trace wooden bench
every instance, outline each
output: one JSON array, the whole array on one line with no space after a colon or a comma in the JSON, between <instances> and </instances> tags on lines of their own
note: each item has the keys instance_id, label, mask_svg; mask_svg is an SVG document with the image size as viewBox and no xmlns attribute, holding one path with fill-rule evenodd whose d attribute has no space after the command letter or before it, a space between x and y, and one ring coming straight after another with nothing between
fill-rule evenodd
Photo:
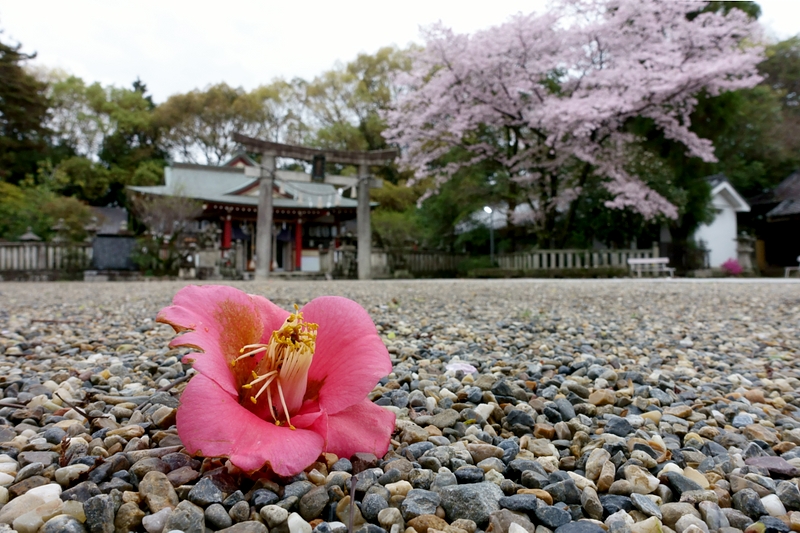
<instances>
[{"instance_id":1,"label":"wooden bench","mask_svg":"<svg viewBox=\"0 0 800 533\"><path fill-rule=\"evenodd\" d=\"M800 266L796 266L792 267L786 267L785 270L785 277L789 278L792 271L796 271L800 272ZM798 255L797 260L800 265L800 256L799 257Z\"/></svg>"},{"instance_id":2,"label":"wooden bench","mask_svg":"<svg viewBox=\"0 0 800 533\"><path fill-rule=\"evenodd\" d=\"M665 257L660 257L656 258L631 258L627 259L627 262L631 271L636 273L637 277L641 277L642 273L649 274L653 274L668 273L670 277L674 277L675 268L668 267L669 258Z\"/></svg>"}]
</instances>

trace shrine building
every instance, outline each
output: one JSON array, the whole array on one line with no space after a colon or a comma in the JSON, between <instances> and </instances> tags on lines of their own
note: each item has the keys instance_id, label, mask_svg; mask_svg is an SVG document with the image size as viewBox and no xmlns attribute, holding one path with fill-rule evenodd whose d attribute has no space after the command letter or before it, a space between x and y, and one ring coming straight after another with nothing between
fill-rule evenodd
<instances>
[{"instance_id":1,"label":"shrine building","mask_svg":"<svg viewBox=\"0 0 800 533\"><path fill-rule=\"evenodd\" d=\"M314 176L303 172L276 170L273 185L272 249L271 271L320 271L319 250L337 247L342 236L355 233L357 203L353 177L325 175L323 169L315 168ZM137 194L179 196L195 199L202 202L203 211L198 220L196 231L207 231L210 226L216 226L219 246L223 254L231 254L234 249L242 264L242 270L251 271L255 269L256 231L259 196L260 166L245 153L239 153L221 166L214 166L178 163L165 168L165 184L158 186L129 186L129 190Z\"/></svg>"}]
</instances>

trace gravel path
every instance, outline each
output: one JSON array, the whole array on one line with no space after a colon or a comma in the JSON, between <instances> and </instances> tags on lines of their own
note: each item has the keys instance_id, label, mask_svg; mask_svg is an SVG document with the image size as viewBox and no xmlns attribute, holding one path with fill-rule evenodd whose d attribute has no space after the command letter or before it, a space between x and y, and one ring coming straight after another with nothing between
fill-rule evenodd
<instances>
[{"instance_id":1,"label":"gravel path","mask_svg":"<svg viewBox=\"0 0 800 533\"><path fill-rule=\"evenodd\" d=\"M186 456L174 427L175 409L189 369L179 362L184 351L167 349L173 329L154 322L155 314L169 302L183 283L0 283L0 532L221 531L275 533L344 533L350 518L350 475L357 475L354 531L362 533L715 533L786 533L800 530L800 285L792 281L637 281L442 280L424 281L234 283L287 309L323 294L343 295L361 303L373 317L394 361L394 372L377 386L370 398L398 414L397 427L387 456L328 457L293 479L254 482L228 473L219 461ZM475 374L446 368L457 361L474 366Z\"/></svg>"}]
</instances>

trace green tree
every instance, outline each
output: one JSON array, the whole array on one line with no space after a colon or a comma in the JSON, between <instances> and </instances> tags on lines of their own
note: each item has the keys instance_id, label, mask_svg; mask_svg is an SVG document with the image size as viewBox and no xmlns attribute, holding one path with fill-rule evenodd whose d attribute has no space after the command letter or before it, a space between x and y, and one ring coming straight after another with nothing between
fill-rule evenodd
<instances>
[{"instance_id":1,"label":"green tree","mask_svg":"<svg viewBox=\"0 0 800 533\"><path fill-rule=\"evenodd\" d=\"M267 85L262 85L252 91L252 96L261 106L258 121L260 122L257 134L260 138L268 139L272 141L293 144L302 144L306 136L310 135L310 131L303 120L303 111L299 97L298 80L288 82L282 79L277 79Z\"/></svg>"},{"instance_id":2,"label":"green tree","mask_svg":"<svg viewBox=\"0 0 800 533\"><path fill-rule=\"evenodd\" d=\"M768 86L779 95L782 108L782 121L777 126L777 135L785 145L785 150L795 157L789 159L788 165L793 170L800 166L800 34L775 44L767 49L767 60L761 63L760 70L765 77L763 85ZM790 172L783 168L784 176Z\"/></svg>"},{"instance_id":3,"label":"green tree","mask_svg":"<svg viewBox=\"0 0 800 533\"><path fill-rule=\"evenodd\" d=\"M66 234L69 240L78 241L83 240L87 235L85 228L93 216L92 212L85 204L74 198L59 196L45 187L21 187L8 183L0 182L0 239L16 240L30 228L36 234L45 240L51 240L56 234L52 228L62 218L67 228Z\"/></svg>"},{"instance_id":4,"label":"green tree","mask_svg":"<svg viewBox=\"0 0 800 533\"><path fill-rule=\"evenodd\" d=\"M63 71L41 71L40 78L48 84L48 93L51 104L49 126L52 132L51 141L52 147L65 156L81 156L96 159L101 148L104 136L111 130L108 118L103 111L107 102L105 90L99 83L88 85L81 78L69 75Z\"/></svg>"},{"instance_id":5,"label":"green tree","mask_svg":"<svg viewBox=\"0 0 800 533\"><path fill-rule=\"evenodd\" d=\"M371 223L375 238L379 246L390 249L397 249L424 245L425 232L420 224L419 211L417 207L417 202L422 192L419 187L408 187L403 183L397 185L385 180L382 188L371 189L370 194L371 200L379 203L371 218Z\"/></svg>"},{"instance_id":6,"label":"green tree","mask_svg":"<svg viewBox=\"0 0 800 533\"><path fill-rule=\"evenodd\" d=\"M161 181L167 153L162 146L159 127L154 119L155 104L147 94L145 84L136 79L131 88L105 87L98 83L87 85L82 79L52 70L41 75L48 81L51 106L51 149L47 163L41 163L37 179L59 193L76 197L96 205L125 204L125 186L130 185L153 185Z\"/></svg>"},{"instance_id":7,"label":"green tree","mask_svg":"<svg viewBox=\"0 0 800 533\"><path fill-rule=\"evenodd\" d=\"M13 46L0 41L0 180L16 184L23 180L27 174L35 172L37 161L43 157L46 150L46 140L47 130L45 124L47 118L48 104L45 84L39 81L25 70L25 63L36 55L21 53L21 44Z\"/></svg>"},{"instance_id":8,"label":"green tree","mask_svg":"<svg viewBox=\"0 0 800 533\"><path fill-rule=\"evenodd\" d=\"M160 143L160 131L152 117L156 107L151 98L147 93L146 85L138 79L133 84L133 89L124 89L110 88L105 110L113 126L113 130L107 133L103 140L98 156L108 167L117 167L133 173L141 163L152 161L164 161L167 155Z\"/></svg>"},{"instance_id":9,"label":"green tree","mask_svg":"<svg viewBox=\"0 0 800 533\"><path fill-rule=\"evenodd\" d=\"M502 200L502 184L488 181L480 166L460 171L449 181L440 186L437 194L427 197L422 203L418 214L421 226L424 230L424 241L428 247L448 251L459 251L465 246L470 249L486 246L488 251L488 233L485 227L479 227L472 231L461 233L457 232L457 225L470 219L473 214L482 210L485 205L490 204L498 205ZM498 232L497 239L506 238L507 234L501 235ZM420 183L417 187L426 189L426 183Z\"/></svg>"},{"instance_id":10,"label":"green tree","mask_svg":"<svg viewBox=\"0 0 800 533\"><path fill-rule=\"evenodd\" d=\"M382 134L386 127L382 112L387 111L401 87L395 82L396 75L409 69L411 65L409 51L391 47L383 47L374 54L360 54L351 62L328 71L308 82L299 81L295 83L305 116L305 122L313 131L309 138L311 144L319 147L344 150L377 150L389 148ZM378 176L394 183L406 179L410 176L399 172L394 164L378 170ZM338 173L354 173L353 169L333 168Z\"/></svg>"},{"instance_id":11,"label":"green tree","mask_svg":"<svg viewBox=\"0 0 800 533\"><path fill-rule=\"evenodd\" d=\"M248 93L241 88L234 88L222 83L208 87L202 91L197 90L184 94L174 95L158 107L156 112L158 124L164 128L164 137L168 147L173 153L185 161L212 164L221 164L236 151L237 146L232 137L234 132L257 137L262 130L264 118L263 95L257 92Z\"/></svg>"}]
</instances>

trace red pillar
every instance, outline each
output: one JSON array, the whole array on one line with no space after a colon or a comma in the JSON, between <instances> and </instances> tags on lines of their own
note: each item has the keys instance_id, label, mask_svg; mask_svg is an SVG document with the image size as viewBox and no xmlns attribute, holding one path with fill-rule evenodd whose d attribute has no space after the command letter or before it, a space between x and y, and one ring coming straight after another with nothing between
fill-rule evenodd
<instances>
[{"instance_id":1,"label":"red pillar","mask_svg":"<svg viewBox=\"0 0 800 533\"><path fill-rule=\"evenodd\" d=\"M231 249L232 233L232 229L231 216L227 215L224 220L223 232L222 237L222 244L221 248L224 250Z\"/></svg>"},{"instance_id":2,"label":"red pillar","mask_svg":"<svg viewBox=\"0 0 800 533\"><path fill-rule=\"evenodd\" d=\"M296 270L299 271L301 270L302 260L302 219L298 218L296 223L295 232L295 262Z\"/></svg>"}]
</instances>

